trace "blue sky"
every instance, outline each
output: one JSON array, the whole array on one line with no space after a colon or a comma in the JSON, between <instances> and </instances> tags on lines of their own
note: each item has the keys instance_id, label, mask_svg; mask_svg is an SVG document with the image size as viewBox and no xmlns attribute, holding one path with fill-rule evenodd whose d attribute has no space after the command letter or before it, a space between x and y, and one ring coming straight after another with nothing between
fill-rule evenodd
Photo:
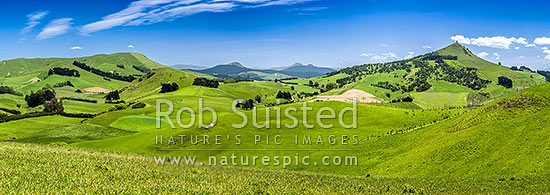
<instances>
[{"instance_id":1,"label":"blue sky","mask_svg":"<svg viewBox=\"0 0 550 195\"><path fill-rule=\"evenodd\" d=\"M325 0L162 0L110 1L106 0L84 1L18 1L2 2L0 8L0 59L43 57L63 57L84 56L102 53L129 52L139 52L165 65L184 64L210 66L238 61L249 67L264 68L289 65L298 62L338 68L359 64L397 60L432 51L457 41L470 48L473 52L490 61L501 62L505 65L526 65L534 69L550 70L550 13L548 9L550 2L540 1L524 1L520 3L511 1L408 1L356 0L329 1Z\"/></svg>"}]
</instances>

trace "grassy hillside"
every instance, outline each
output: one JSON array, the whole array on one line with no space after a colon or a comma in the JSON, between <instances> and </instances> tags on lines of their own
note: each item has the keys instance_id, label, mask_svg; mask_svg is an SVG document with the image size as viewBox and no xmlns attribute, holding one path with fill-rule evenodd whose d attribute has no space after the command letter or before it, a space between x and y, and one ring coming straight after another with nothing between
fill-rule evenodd
<instances>
[{"instance_id":1,"label":"grassy hillside","mask_svg":"<svg viewBox=\"0 0 550 195\"><path fill-rule=\"evenodd\" d=\"M492 63L476 56L465 47L457 43L455 43L437 51L409 59L393 62L377 64L366 64L347 68L331 73L326 76L310 79L295 80L291 82L306 83L310 80L319 82L320 84L335 83L342 79L339 84L346 88L356 88L372 94L380 99L389 100L398 100L409 96L413 98L413 102L423 108L438 108L454 106L479 105L512 92L518 87L532 87L546 82L544 77L535 73L527 71L514 71L507 67ZM498 79L501 75L510 79L514 82L512 88L506 88L498 84ZM337 94L346 90L336 90Z\"/></svg>"},{"instance_id":2,"label":"grassy hillside","mask_svg":"<svg viewBox=\"0 0 550 195\"><path fill-rule=\"evenodd\" d=\"M149 73L144 75L138 79L135 80L126 87L121 94L121 98L128 100L133 100L148 95L160 92L162 83L177 83L180 88L183 88L189 86L193 83L194 78L198 78L196 76L188 72L177 70L167 67L154 70Z\"/></svg>"},{"instance_id":3,"label":"grassy hillside","mask_svg":"<svg viewBox=\"0 0 550 195\"><path fill-rule=\"evenodd\" d=\"M20 193L43 193L60 192L76 194L93 193L156 193L221 194L265 194L278 193L301 194L394 194L405 193L442 194L487 193L542 193L547 192L550 181L546 175L516 176L512 177L454 178L442 178L436 177L420 178L398 177L353 177L302 172L280 171L226 167L174 166L169 165L161 166L155 165L152 157L148 156L54 146L28 144L0 143L0 150L0 184L0 193L7 193L16 191Z\"/></svg>"},{"instance_id":4,"label":"grassy hillside","mask_svg":"<svg viewBox=\"0 0 550 195\"><path fill-rule=\"evenodd\" d=\"M0 82L4 85L10 86L23 93L28 93L32 90L39 89L47 83L52 84L69 80L74 84L76 88L83 88L96 86L113 90L126 86L129 82L114 80L106 81L102 77L72 65L73 61L83 62L90 66L101 70L107 72L111 71L118 72L123 75L139 75L144 74L132 66L142 67L148 69L152 69L166 67L151 60L140 54L134 53L117 53L108 55L102 54L88 57L66 58L42 58L26 59L22 58L4 61L0 62ZM79 71L81 77L74 77L55 75L47 77L48 70L56 67L63 68L67 68Z\"/></svg>"}]
</instances>

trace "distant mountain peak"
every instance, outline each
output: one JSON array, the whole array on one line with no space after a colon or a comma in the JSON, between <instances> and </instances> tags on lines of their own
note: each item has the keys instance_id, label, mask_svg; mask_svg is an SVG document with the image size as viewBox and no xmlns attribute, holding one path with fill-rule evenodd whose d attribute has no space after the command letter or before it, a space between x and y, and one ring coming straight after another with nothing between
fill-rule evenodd
<instances>
[{"instance_id":1,"label":"distant mountain peak","mask_svg":"<svg viewBox=\"0 0 550 195\"><path fill-rule=\"evenodd\" d=\"M228 65L235 66L243 68L247 68L239 62L233 62L226 65Z\"/></svg>"}]
</instances>

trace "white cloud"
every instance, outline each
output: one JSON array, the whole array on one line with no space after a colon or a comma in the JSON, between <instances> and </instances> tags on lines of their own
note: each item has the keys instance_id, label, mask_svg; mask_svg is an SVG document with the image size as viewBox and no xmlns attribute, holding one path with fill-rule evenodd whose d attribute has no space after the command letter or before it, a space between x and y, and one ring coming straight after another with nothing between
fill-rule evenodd
<instances>
[{"instance_id":1,"label":"white cloud","mask_svg":"<svg viewBox=\"0 0 550 195\"><path fill-rule=\"evenodd\" d=\"M517 43L525 45L529 44L525 38L521 37L517 39L516 42Z\"/></svg>"},{"instance_id":2,"label":"white cloud","mask_svg":"<svg viewBox=\"0 0 550 195\"><path fill-rule=\"evenodd\" d=\"M134 48L135 46L131 44L126 47L130 48Z\"/></svg>"},{"instance_id":3,"label":"white cloud","mask_svg":"<svg viewBox=\"0 0 550 195\"><path fill-rule=\"evenodd\" d=\"M484 58L490 55L486 52L480 52L482 53L479 53L476 55L482 58Z\"/></svg>"},{"instance_id":4,"label":"white cloud","mask_svg":"<svg viewBox=\"0 0 550 195\"><path fill-rule=\"evenodd\" d=\"M512 37L509 38L501 36L489 37L468 38L461 35L455 35L457 36L452 36L451 39L452 40L456 41L462 44L470 44L485 47L489 47L503 49L509 49L512 44L517 43L526 45L527 44L526 39L522 37L518 38Z\"/></svg>"},{"instance_id":5,"label":"white cloud","mask_svg":"<svg viewBox=\"0 0 550 195\"><path fill-rule=\"evenodd\" d=\"M174 20L178 18L205 12L229 12L239 8L250 8L277 5L290 5L309 1L313 0L235 0L231 1L227 0L138 0L129 4L127 8L116 13L111 14L104 17L99 21L84 25L80 30L80 34L85 35L99 31L109 29L120 26L133 26L146 25L161 22Z\"/></svg>"},{"instance_id":6,"label":"white cloud","mask_svg":"<svg viewBox=\"0 0 550 195\"><path fill-rule=\"evenodd\" d=\"M526 47L536 47L536 44L528 44L526 45L524 46Z\"/></svg>"},{"instance_id":7,"label":"white cloud","mask_svg":"<svg viewBox=\"0 0 550 195\"><path fill-rule=\"evenodd\" d=\"M422 48L427 49L431 49L433 48L429 45L425 45L423 46L422 47Z\"/></svg>"},{"instance_id":8,"label":"white cloud","mask_svg":"<svg viewBox=\"0 0 550 195\"><path fill-rule=\"evenodd\" d=\"M550 60L550 55L547 55L543 58L549 60Z\"/></svg>"},{"instance_id":9,"label":"white cloud","mask_svg":"<svg viewBox=\"0 0 550 195\"><path fill-rule=\"evenodd\" d=\"M548 47L543 47L540 49L544 50L548 50Z\"/></svg>"},{"instance_id":10,"label":"white cloud","mask_svg":"<svg viewBox=\"0 0 550 195\"><path fill-rule=\"evenodd\" d=\"M62 18L60 19L52 20L36 37L38 40L42 40L51 38L60 35L65 34L70 28L72 24L72 18Z\"/></svg>"},{"instance_id":11,"label":"white cloud","mask_svg":"<svg viewBox=\"0 0 550 195\"><path fill-rule=\"evenodd\" d=\"M377 55L373 55L371 58L372 61L379 62L385 62L389 61L396 60L400 59L396 54L392 52L387 52L389 53L384 53Z\"/></svg>"},{"instance_id":12,"label":"white cloud","mask_svg":"<svg viewBox=\"0 0 550 195\"><path fill-rule=\"evenodd\" d=\"M542 52L549 55L550 55L550 50L547 49Z\"/></svg>"},{"instance_id":13,"label":"white cloud","mask_svg":"<svg viewBox=\"0 0 550 195\"><path fill-rule=\"evenodd\" d=\"M493 55L496 60L500 60L500 56L501 58L500 54L496 53L493 53Z\"/></svg>"},{"instance_id":14,"label":"white cloud","mask_svg":"<svg viewBox=\"0 0 550 195\"><path fill-rule=\"evenodd\" d=\"M388 45L386 44L380 44L381 47L388 47Z\"/></svg>"},{"instance_id":15,"label":"white cloud","mask_svg":"<svg viewBox=\"0 0 550 195\"><path fill-rule=\"evenodd\" d=\"M414 52L408 52L408 55L402 59L409 59L414 57Z\"/></svg>"},{"instance_id":16,"label":"white cloud","mask_svg":"<svg viewBox=\"0 0 550 195\"><path fill-rule=\"evenodd\" d=\"M374 55L370 53L361 53L360 56L363 57L368 57Z\"/></svg>"},{"instance_id":17,"label":"white cloud","mask_svg":"<svg viewBox=\"0 0 550 195\"><path fill-rule=\"evenodd\" d=\"M40 23L39 21L45 17L49 12L50 11L42 11L38 12L34 12L30 14L27 15L28 21L26 24L26 25L21 31L21 33L27 33L31 31L32 29L33 28Z\"/></svg>"},{"instance_id":18,"label":"white cloud","mask_svg":"<svg viewBox=\"0 0 550 195\"><path fill-rule=\"evenodd\" d=\"M515 50L519 50L521 48L519 47L515 47Z\"/></svg>"},{"instance_id":19,"label":"white cloud","mask_svg":"<svg viewBox=\"0 0 550 195\"><path fill-rule=\"evenodd\" d=\"M539 37L535 39L534 42L535 44L540 45L550 45L550 38L548 37Z\"/></svg>"},{"instance_id":20,"label":"white cloud","mask_svg":"<svg viewBox=\"0 0 550 195\"><path fill-rule=\"evenodd\" d=\"M72 50L82 50L83 48L79 46L74 46L69 48Z\"/></svg>"}]
</instances>

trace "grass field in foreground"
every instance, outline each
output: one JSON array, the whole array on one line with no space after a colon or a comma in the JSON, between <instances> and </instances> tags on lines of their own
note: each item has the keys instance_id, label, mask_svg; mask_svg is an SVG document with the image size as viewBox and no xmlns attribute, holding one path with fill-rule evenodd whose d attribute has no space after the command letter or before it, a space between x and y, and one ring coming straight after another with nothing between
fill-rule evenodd
<instances>
[{"instance_id":1,"label":"grass field in foreground","mask_svg":"<svg viewBox=\"0 0 550 195\"><path fill-rule=\"evenodd\" d=\"M250 168L155 165L152 156L129 154L59 146L51 146L32 144L8 143L0 142L0 194L17 192L25 194L66 193L72 194L129 193L149 194L156 193L212 194L274 194L278 193L293 194L396 194L407 193L430 194L466 194L481 193L536 194L545 193L550 190L550 177L546 175L513 176L503 177L428 177L424 178L363 176L359 177L302 172L263 170Z\"/></svg>"}]
</instances>

